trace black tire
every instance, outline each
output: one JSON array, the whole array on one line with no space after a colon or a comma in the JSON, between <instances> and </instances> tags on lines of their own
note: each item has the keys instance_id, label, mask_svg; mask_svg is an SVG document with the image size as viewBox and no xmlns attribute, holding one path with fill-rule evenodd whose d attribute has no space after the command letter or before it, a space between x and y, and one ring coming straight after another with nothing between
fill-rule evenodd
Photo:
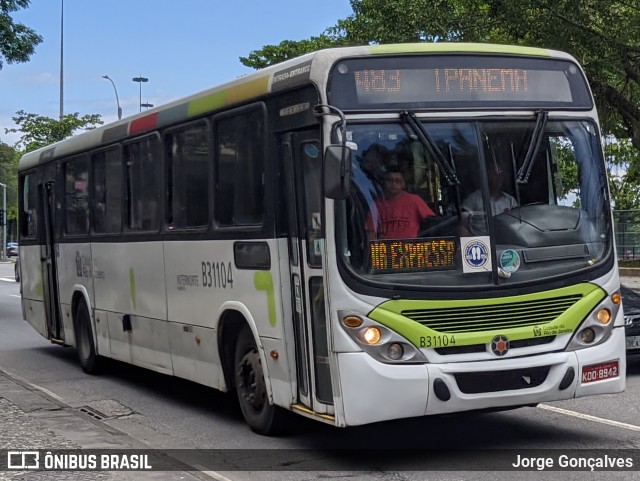
<instances>
[{"instance_id":1,"label":"black tire","mask_svg":"<svg viewBox=\"0 0 640 481\"><path fill-rule=\"evenodd\" d=\"M99 371L100 363L100 359L97 355L93 338L90 314L85 302L80 302L76 309L75 323L76 327L76 348L80 364L83 370L89 374L95 374Z\"/></svg>"},{"instance_id":2,"label":"black tire","mask_svg":"<svg viewBox=\"0 0 640 481\"><path fill-rule=\"evenodd\" d=\"M283 430L286 412L279 407L269 403L263 371L259 353L255 340L249 328L244 326L239 334L236 345L234 371L236 390L239 403L243 416L252 431L262 435L271 435L279 433Z\"/></svg>"}]
</instances>

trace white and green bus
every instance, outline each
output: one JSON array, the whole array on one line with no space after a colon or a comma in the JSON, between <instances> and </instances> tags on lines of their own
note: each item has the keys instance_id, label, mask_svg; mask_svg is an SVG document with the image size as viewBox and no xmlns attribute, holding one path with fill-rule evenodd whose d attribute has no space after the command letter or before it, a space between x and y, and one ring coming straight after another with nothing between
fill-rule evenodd
<instances>
[{"instance_id":1,"label":"white and green bus","mask_svg":"<svg viewBox=\"0 0 640 481\"><path fill-rule=\"evenodd\" d=\"M20 246L23 316L42 336L57 344L76 347L83 370L93 373L107 357L237 394L244 417L253 430L266 435L278 429L287 410L341 427L394 419L464 411L509 408L624 390L626 369L624 335L608 187L597 113L584 73L572 56L552 50L473 44L418 44L332 48L293 59L190 97L90 131L26 155L20 161ZM391 173L400 174L400 208L386 189Z\"/></svg>"}]
</instances>

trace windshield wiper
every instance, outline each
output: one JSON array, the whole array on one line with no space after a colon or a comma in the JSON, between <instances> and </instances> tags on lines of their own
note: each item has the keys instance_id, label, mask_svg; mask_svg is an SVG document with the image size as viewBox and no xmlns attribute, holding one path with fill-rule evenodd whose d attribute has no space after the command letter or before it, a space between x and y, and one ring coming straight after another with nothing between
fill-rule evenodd
<instances>
[{"instance_id":1,"label":"windshield wiper","mask_svg":"<svg viewBox=\"0 0 640 481\"><path fill-rule=\"evenodd\" d=\"M527 183L533 167L535 159L539 150L544 134L548 118L548 112L540 110L536 114L536 122L524 161L517 174L516 183L519 184L525 184Z\"/></svg>"},{"instance_id":2,"label":"windshield wiper","mask_svg":"<svg viewBox=\"0 0 640 481\"><path fill-rule=\"evenodd\" d=\"M400 114L400 117L406 121L413 130L421 142L433 156L441 171L446 181L449 186L459 185L460 181L457 177L455 170L444 155L435 142L423 126L417 119L413 112L405 111Z\"/></svg>"}]
</instances>

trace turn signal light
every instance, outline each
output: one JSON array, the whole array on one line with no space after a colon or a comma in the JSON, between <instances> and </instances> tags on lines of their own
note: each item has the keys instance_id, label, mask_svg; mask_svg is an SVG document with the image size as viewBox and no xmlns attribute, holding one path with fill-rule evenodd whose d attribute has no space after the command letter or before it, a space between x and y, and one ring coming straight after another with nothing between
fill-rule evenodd
<instances>
[{"instance_id":1,"label":"turn signal light","mask_svg":"<svg viewBox=\"0 0 640 481\"><path fill-rule=\"evenodd\" d=\"M352 328L356 328L359 327L363 324L363 320L359 317L355 316L345 316L342 321L345 326Z\"/></svg>"},{"instance_id":2,"label":"turn signal light","mask_svg":"<svg viewBox=\"0 0 640 481\"><path fill-rule=\"evenodd\" d=\"M619 304L621 301L621 294L618 292L616 292L611 295L611 299L614 304Z\"/></svg>"}]
</instances>

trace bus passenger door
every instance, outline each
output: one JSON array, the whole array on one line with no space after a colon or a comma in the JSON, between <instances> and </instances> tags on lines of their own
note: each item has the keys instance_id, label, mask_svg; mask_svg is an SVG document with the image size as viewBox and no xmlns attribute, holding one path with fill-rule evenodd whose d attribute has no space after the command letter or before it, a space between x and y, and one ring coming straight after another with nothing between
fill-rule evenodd
<instances>
[{"instance_id":1,"label":"bus passenger door","mask_svg":"<svg viewBox=\"0 0 640 481\"><path fill-rule=\"evenodd\" d=\"M42 272L44 307L48 334L47 338L58 343L64 343L64 333L60 311L57 277L57 262L55 248L54 220L55 210L55 203L54 182L48 181L38 185L39 208L42 213L42 224L39 228L39 243L41 247L41 266Z\"/></svg>"},{"instance_id":2,"label":"bus passenger door","mask_svg":"<svg viewBox=\"0 0 640 481\"><path fill-rule=\"evenodd\" d=\"M296 366L299 404L318 414L333 415L333 398L328 351L328 337L324 298L322 220L322 165L321 144L318 129L288 134L284 137L282 146L288 228L289 236L290 281L296 353Z\"/></svg>"}]
</instances>

